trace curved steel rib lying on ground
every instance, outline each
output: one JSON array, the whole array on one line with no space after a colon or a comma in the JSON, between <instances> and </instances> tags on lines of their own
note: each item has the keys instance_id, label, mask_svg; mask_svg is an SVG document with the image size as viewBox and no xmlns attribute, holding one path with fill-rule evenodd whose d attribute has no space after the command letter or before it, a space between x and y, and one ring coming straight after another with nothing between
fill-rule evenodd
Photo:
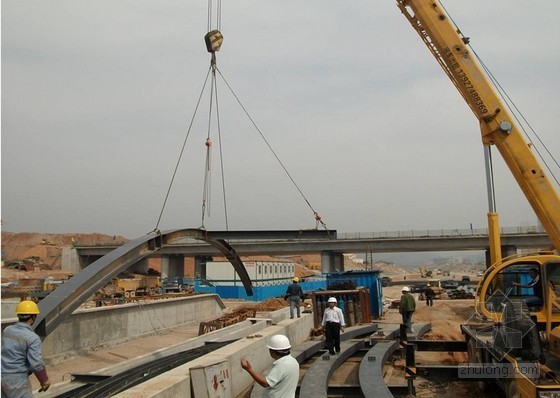
<instances>
[{"instance_id":1,"label":"curved steel rib lying on ground","mask_svg":"<svg viewBox=\"0 0 560 398\"><path fill-rule=\"evenodd\" d=\"M230 261L240 278L248 296L252 296L252 286L250 278L241 260L233 248L224 239L214 239L211 232L200 229L182 229L157 233L153 232L147 235L129 242L123 245L89 265L46 297L38 304L41 312L33 326L37 334L43 339L60 325L76 309L109 281L138 261L168 245L175 243L186 238L192 238L204 241L215 247Z\"/></svg>"}]
</instances>

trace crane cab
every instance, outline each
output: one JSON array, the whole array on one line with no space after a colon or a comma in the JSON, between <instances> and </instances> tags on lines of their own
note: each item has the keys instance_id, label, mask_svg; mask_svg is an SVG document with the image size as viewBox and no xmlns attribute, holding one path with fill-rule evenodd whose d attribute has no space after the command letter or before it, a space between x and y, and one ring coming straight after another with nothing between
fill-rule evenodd
<instances>
[{"instance_id":1,"label":"crane cab","mask_svg":"<svg viewBox=\"0 0 560 398\"><path fill-rule=\"evenodd\" d=\"M475 308L478 314L485 318L500 322L502 310L502 303L521 300L526 303L532 318L536 324L542 327L549 321L554 326L560 324L560 304L557 298L560 294L560 256L549 254L536 254L527 256L514 256L507 258L487 269L478 285L475 300ZM547 316L550 310L551 317Z\"/></svg>"}]
</instances>

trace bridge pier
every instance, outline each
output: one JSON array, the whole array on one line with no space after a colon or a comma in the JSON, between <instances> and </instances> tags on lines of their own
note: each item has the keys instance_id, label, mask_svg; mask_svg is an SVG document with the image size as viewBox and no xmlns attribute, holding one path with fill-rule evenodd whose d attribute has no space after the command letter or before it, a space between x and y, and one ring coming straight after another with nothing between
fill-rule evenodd
<instances>
[{"instance_id":1,"label":"bridge pier","mask_svg":"<svg viewBox=\"0 0 560 398\"><path fill-rule=\"evenodd\" d=\"M323 274L327 273L338 272L344 272L344 258L343 253L331 251L321 251L321 271Z\"/></svg>"},{"instance_id":2,"label":"bridge pier","mask_svg":"<svg viewBox=\"0 0 560 398\"><path fill-rule=\"evenodd\" d=\"M63 271L67 271L75 273L79 273L82 269L81 262L81 257L78 252L74 247L64 247L62 250L61 268Z\"/></svg>"},{"instance_id":3,"label":"bridge pier","mask_svg":"<svg viewBox=\"0 0 560 398\"><path fill-rule=\"evenodd\" d=\"M502 258L504 258L517 254L517 246L515 245L503 245L501 246ZM488 247L485 251L486 266L487 268L491 266L492 265L491 263L490 250Z\"/></svg>"},{"instance_id":4,"label":"bridge pier","mask_svg":"<svg viewBox=\"0 0 560 398\"><path fill-rule=\"evenodd\" d=\"M162 277L172 277L176 276L183 277L184 275L184 255L180 254L172 254L170 255L165 255L161 256L161 273Z\"/></svg>"},{"instance_id":5,"label":"bridge pier","mask_svg":"<svg viewBox=\"0 0 560 398\"><path fill-rule=\"evenodd\" d=\"M207 264L205 264L209 261L213 261L213 258L210 256L195 256L194 259L194 276L197 277L206 279L207 275Z\"/></svg>"}]
</instances>

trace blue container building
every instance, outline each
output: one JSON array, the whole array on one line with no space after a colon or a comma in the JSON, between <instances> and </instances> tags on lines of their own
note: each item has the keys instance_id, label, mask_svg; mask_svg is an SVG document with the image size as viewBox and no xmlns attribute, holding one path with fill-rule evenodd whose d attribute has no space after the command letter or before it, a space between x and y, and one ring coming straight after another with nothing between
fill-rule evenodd
<instances>
[{"instance_id":1,"label":"blue container building","mask_svg":"<svg viewBox=\"0 0 560 398\"><path fill-rule=\"evenodd\" d=\"M378 318L382 315L383 305L382 298L383 298L381 281L379 276L380 271L376 270L364 271L354 271L350 271L330 273L326 275L327 283L327 290L344 290L342 289L352 290L361 287L369 288L370 294L370 303L371 315L376 318Z\"/></svg>"}]
</instances>

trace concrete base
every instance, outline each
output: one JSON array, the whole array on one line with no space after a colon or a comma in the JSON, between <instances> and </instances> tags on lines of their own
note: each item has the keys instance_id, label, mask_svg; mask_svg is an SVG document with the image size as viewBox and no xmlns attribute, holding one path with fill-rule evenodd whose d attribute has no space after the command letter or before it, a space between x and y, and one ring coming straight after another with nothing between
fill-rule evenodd
<instances>
[{"instance_id":1,"label":"concrete base","mask_svg":"<svg viewBox=\"0 0 560 398\"><path fill-rule=\"evenodd\" d=\"M17 305L22 301L19 299L3 299L1 302L1 319L13 319L16 309Z\"/></svg>"},{"instance_id":2,"label":"concrete base","mask_svg":"<svg viewBox=\"0 0 560 398\"><path fill-rule=\"evenodd\" d=\"M113 346L130 339L155 333L160 330L191 323L195 325L203 321L207 321L223 315L224 304L219 296L208 294L173 299L159 300L132 303L116 306L77 310L61 325L43 341L43 356L48 364L56 363L69 357L81 355L96 349ZM8 320L2 320L2 328L9 324L14 324L18 320L13 318Z\"/></svg>"},{"instance_id":3,"label":"concrete base","mask_svg":"<svg viewBox=\"0 0 560 398\"><path fill-rule=\"evenodd\" d=\"M123 398L174 398L180 396L184 398L192 398L191 391L190 368L207 366L226 361L230 374L235 376L233 386L232 396L237 396L247 389L253 382L251 376L241 368L240 362L241 358L247 359L257 371L261 372L272 364L273 360L270 356L266 344L268 338L275 334L282 334L287 335L293 345L299 345L307 339L309 330L313 327L313 315L303 314L301 318L286 319L264 329L259 333L263 337L244 338L203 357L165 373L115 396Z\"/></svg>"}]
</instances>

